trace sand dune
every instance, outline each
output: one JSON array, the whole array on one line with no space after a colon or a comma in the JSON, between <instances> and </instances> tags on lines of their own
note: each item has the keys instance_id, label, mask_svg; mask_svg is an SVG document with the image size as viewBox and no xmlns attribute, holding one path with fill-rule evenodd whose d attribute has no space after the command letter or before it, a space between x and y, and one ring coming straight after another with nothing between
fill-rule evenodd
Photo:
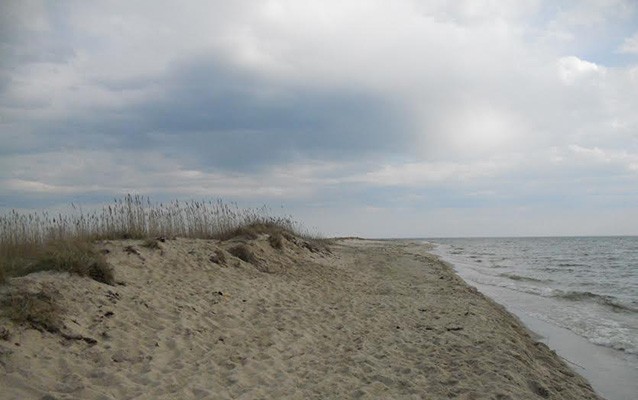
<instances>
[{"instance_id":1,"label":"sand dune","mask_svg":"<svg viewBox=\"0 0 638 400\"><path fill-rule=\"evenodd\" d=\"M284 239L280 250L264 235L254 240L215 241L176 239L159 243L160 249L144 248L139 241L117 241L100 243L115 271L118 285L110 286L76 276L46 273L11 279L0 291L4 299L13 292L39 294L47 299L55 299L61 318L58 332L0 319L0 329L5 333L0 341L0 399L249 399L270 398L315 399L338 398L430 399L447 398L474 399L580 399L597 398L588 383L574 373L547 347L536 342L510 314L465 284L445 266L419 246L407 242L337 241L327 252L294 238ZM230 254L229 250L243 243L253 256L248 263Z\"/></svg>"}]
</instances>

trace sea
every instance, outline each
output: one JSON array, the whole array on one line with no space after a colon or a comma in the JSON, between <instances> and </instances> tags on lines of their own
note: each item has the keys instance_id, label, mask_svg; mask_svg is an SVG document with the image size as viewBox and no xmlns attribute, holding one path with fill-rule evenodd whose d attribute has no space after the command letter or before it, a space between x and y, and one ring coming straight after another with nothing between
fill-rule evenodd
<instances>
[{"instance_id":1,"label":"sea","mask_svg":"<svg viewBox=\"0 0 638 400\"><path fill-rule=\"evenodd\" d=\"M638 398L638 237L533 237L528 238L436 238L424 240L435 247L432 252L451 265L464 280L501 304L518 317L576 371L589 380L596 391L609 400Z\"/></svg>"}]
</instances>

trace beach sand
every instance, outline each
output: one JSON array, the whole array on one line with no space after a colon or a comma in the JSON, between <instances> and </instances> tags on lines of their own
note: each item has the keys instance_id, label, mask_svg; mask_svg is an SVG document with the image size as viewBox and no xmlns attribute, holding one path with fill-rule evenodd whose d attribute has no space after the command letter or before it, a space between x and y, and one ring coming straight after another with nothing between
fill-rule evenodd
<instances>
[{"instance_id":1,"label":"beach sand","mask_svg":"<svg viewBox=\"0 0 638 400\"><path fill-rule=\"evenodd\" d=\"M56 301L60 316L59 331L0 318L0 399L326 399L337 398L392 399L583 399L598 398L585 380L573 372L556 354L538 341L506 310L464 283L451 269L426 252L427 247L405 241L336 240L328 251L292 237L282 240L282 249L274 248L265 235L244 244L255 257L250 263L234 257L227 251L243 241L236 239L225 242L188 239L165 240L158 249L143 248L140 241L114 241L99 243L113 266L118 284L111 286L76 276L43 272L12 280L0 289L0 298L23 292Z\"/></svg>"}]
</instances>

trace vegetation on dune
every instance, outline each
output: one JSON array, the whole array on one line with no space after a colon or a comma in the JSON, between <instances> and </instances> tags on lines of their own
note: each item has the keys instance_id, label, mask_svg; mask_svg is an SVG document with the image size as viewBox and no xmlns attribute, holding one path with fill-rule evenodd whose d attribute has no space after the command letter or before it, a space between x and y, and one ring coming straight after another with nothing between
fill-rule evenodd
<instances>
[{"instance_id":1,"label":"vegetation on dune","mask_svg":"<svg viewBox=\"0 0 638 400\"><path fill-rule=\"evenodd\" d=\"M280 235L283 233L291 234L298 230L292 220L287 218L279 218L277 219L259 221L251 221L245 224L240 225L233 229L218 234L215 238L222 240L228 240L233 238L242 237L248 239L254 239L261 234L276 235Z\"/></svg>"},{"instance_id":2,"label":"vegetation on dune","mask_svg":"<svg viewBox=\"0 0 638 400\"><path fill-rule=\"evenodd\" d=\"M216 249L213 254L209 257L209 260L214 263L220 265L225 265L227 261L225 253L221 250L220 249Z\"/></svg>"},{"instance_id":3,"label":"vegetation on dune","mask_svg":"<svg viewBox=\"0 0 638 400\"><path fill-rule=\"evenodd\" d=\"M145 239L141 245L141 246L149 249L156 250L161 249L161 247L159 243L161 241L156 238L148 238L146 239Z\"/></svg>"},{"instance_id":4,"label":"vegetation on dune","mask_svg":"<svg viewBox=\"0 0 638 400\"><path fill-rule=\"evenodd\" d=\"M90 242L78 240L61 240L48 243L34 255L33 261L27 261L23 270L18 272L26 274L39 271L47 270L72 273L82 276L87 276L96 281L112 285L114 281L113 271L106 261L103 255L96 250Z\"/></svg>"},{"instance_id":5,"label":"vegetation on dune","mask_svg":"<svg viewBox=\"0 0 638 400\"><path fill-rule=\"evenodd\" d=\"M20 324L28 324L36 329L51 332L56 332L60 330L60 310L53 296L45 291L33 293L25 291L19 291L10 294L2 299L1 305L2 307L0 315Z\"/></svg>"},{"instance_id":6,"label":"vegetation on dune","mask_svg":"<svg viewBox=\"0 0 638 400\"><path fill-rule=\"evenodd\" d=\"M74 213L51 215L46 211L23 214L15 211L0 217L0 284L12 276L20 276L43 270L62 271L90 277L98 282L113 284L113 273L102 255L93 248L93 241L109 239L145 239L144 247L159 248L156 238L180 237L227 240L239 237L253 239L262 234L269 234L272 246L279 249L283 242L281 236L307 236L290 217L270 216L267 208L243 209L234 204L227 204L220 200L212 201L174 201L164 204L151 203L149 198L136 195L128 195L97 211L85 212L73 205Z\"/></svg>"},{"instance_id":7,"label":"vegetation on dune","mask_svg":"<svg viewBox=\"0 0 638 400\"><path fill-rule=\"evenodd\" d=\"M276 232L274 233L269 235L269 242L272 247L279 250L283 249L284 245L284 237L280 232Z\"/></svg>"},{"instance_id":8,"label":"vegetation on dune","mask_svg":"<svg viewBox=\"0 0 638 400\"><path fill-rule=\"evenodd\" d=\"M257 265L259 262L255 255L247 245L243 244L239 244L229 249L228 252L234 256L250 264Z\"/></svg>"},{"instance_id":9,"label":"vegetation on dune","mask_svg":"<svg viewBox=\"0 0 638 400\"><path fill-rule=\"evenodd\" d=\"M283 251L286 239L312 251L322 244L303 233L291 218L270 216L266 208L244 209L218 201L204 202L185 202L175 201L165 204L152 204L148 198L128 195L101 209L87 213L74 206L74 212L52 216L47 211L24 214L14 211L5 215L0 215L0 284L7 283L8 278L22 276L41 271L64 272L87 277L105 284L113 285L115 281L113 270L102 253L93 245L97 240L141 239L140 246L152 251L162 249L160 242L165 242L168 238L183 237L229 241L227 253L262 270L267 271L246 241L265 235L273 248ZM95 343L95 339L67 333L61 318L61 309L58 304L60 293L50 288L28 289L19 285L8 285L0 298L0 316L20 325L27 325L35 329L61 335L64 339L85 341L90 344ZM228 259L224 250L217 248L210 257L210 261L220 265L227 265ZM0 326L0 339L10 337L11 331ZM133 252L140 254L133 246L125 246Z\"/></svg>"}]
</instances>

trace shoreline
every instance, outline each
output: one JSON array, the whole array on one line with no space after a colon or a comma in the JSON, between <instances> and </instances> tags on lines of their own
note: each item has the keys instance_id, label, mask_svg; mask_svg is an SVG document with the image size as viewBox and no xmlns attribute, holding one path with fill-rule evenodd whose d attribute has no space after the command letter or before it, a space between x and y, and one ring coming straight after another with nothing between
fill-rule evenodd
<instances>
[{"instance_id":1,"label":"shoreline","mask_svg":"<svg viewBox=\"0 0 638 400\"><path fill-rule=\"evenodd\" d=\"M7 398L39 399L48 394L57 398L318 398L431 398L574 399L599 398L588 383L546 346L533 338L524 324L498 304L464 282L451 268L427 253L425 246L408 241L337 240L328 253L287 239L281 249L272 248L266 236L257 239L224 242L189 239L168 240L155 250L141 247L139 241L110 241L102 244L121 284L113 287L70 275L43 273L11 279L10 289L50 290L58 294L66 332L96 341L67 340L56 334L22 327L0 318L0 325L11 331L11 340L0 342L0 383ZM238 244L246 245L255 256L250 263L228 255L225 263L210 257Z\"/></svg>"},{"instance_id":2,"label":"shoreline","mask_svg":"<svg viewBox=\"0 0 638 400\"><path fill-rule=\"evenodd\" d=\"M516 317L536 336L538 341L545 343L570 365L573 370L588 380L595 390L610 400L629 400L633 399L638 388L636 381L636 369L616 350L595 344L565 328L557 326L528 314L518 306L513 304L512 296L521 296L520 292L514 292L504 288L494 288L478 284L466 282L506 308L510 313ZM520 297L517 302L521 301Z\"/></svg>"},{"instance_id":3,"label":"shoreline","mask_svg":"<svg viewBox=\"0 0 638 400\"><path fill-rule=\"evenodd\" d=\"M436 252L430 253L448 266L469 285L474 287L491 299L506 308L509 312L520 320L541 341L550 347L578 373L588 380L596 391L610 400L626 400L633 399L638 389L636 381L638 371L629 359L632 355L625 354L615 349L593 343L566 328L548 322L533 315L536 309L553 307L552 300L513 290L508 288L478 283L464 275L465 270L450 260L446 259L444 255ZM534 308L530 310L529 304L535 304Z\"/></svg>"}]
</instances>

